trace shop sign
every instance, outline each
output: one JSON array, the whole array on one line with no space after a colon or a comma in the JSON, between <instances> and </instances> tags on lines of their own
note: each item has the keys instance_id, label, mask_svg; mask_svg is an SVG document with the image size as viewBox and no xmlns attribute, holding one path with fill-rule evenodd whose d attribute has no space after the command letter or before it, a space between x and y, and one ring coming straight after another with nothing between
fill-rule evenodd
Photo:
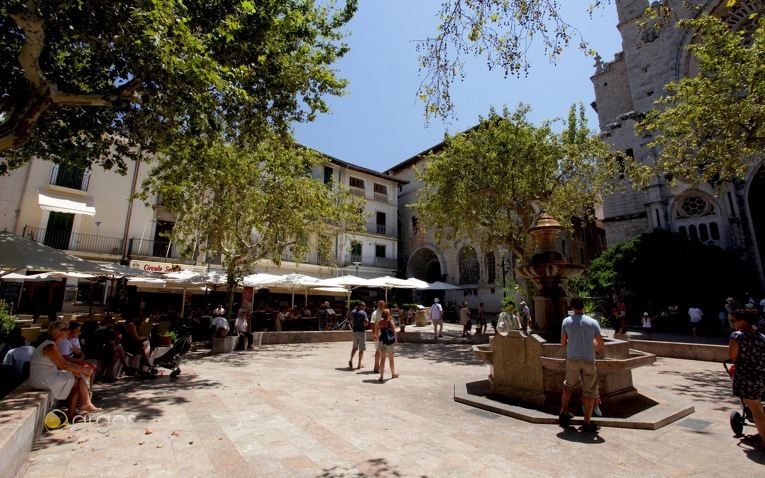
<instances>
[{"instance_id":1,"label":"shop sign","mask_svg":"<svg viewBox=\"0 0 765 478\"><path fill-rule=\"evenodd\" d=\"M192 265L172 263L148 261L132 260L129 267L145 271L157 272L162 273L167 273L182 270L186 270L194 272L206 272L207 267L203 265Z\"/></svg>"}]
</instances>

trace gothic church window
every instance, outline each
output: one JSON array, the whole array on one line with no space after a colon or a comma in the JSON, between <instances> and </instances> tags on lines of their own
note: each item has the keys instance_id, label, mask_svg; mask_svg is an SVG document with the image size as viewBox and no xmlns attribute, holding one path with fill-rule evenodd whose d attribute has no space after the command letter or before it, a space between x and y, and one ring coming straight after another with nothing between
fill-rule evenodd
<instances>
[{"instance_id":1,"label":"gothic church window","mask_svg":"<svg viewBox=\"0 0 765 478\"><path fill-rule=\"evenodd\" d=\"M478 261L476 252L474 248L470 246L466 246L461 249L459 253L459 264L460 284L476 284L479 282L480 272L479 262Z\"/></svg>"},{"instance_id":2,"label":"gothic church window","mask_svg":"<svg viewBox=\"0 0 765 478\"><path fill-rule=\"evenodd\" d=\"M682 201L678 210L678 217L684 217L688 218L693 217L698 217L708 215L714 213L711 203L702 197L697 195L690 195Z\"/></svg>"}]
</instances>

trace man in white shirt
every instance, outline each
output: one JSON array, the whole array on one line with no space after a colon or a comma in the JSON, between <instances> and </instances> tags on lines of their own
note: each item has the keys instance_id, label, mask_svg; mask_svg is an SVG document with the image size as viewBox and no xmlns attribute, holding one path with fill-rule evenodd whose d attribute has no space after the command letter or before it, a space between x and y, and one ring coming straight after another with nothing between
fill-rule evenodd
<instances>
[{"instance_id":1,"label":"man in white shirt","mask_svg":"<svg viewBox=\"0 0 765 478\"><path fill-rule=\"evenodd\" d=\"M254 349L253 342L253 334L248 331L248 321L244 310L241 310L236 320L235 319L234 330L236 335L240 337L240 341L246 339L247 343L247 349L250 350ZM245 348L243 342L241 348Z\"/></svg>"},{"instance_id":2,"label":"man in white shirt","mask_svg":"<svg viewBox=\"0 0 765 478\"><path fill-rule=\"evenodd\" d=\"M226 311L222 304L218 304L220 305L213 311L214 316L225 316Z\"/></svg>"},{"instance_id":3,"label":"man in white shirt","mask_svg":"<svg viewBox=\"0 0 765 478\"><path fill-rule=\"evenodd\" d=\"M372 313L370 323L371 321L371 329L373 333L374 340L375 358L374 372L377 373L379 372L380 362L380 353L378 349L379 345L379 331L377 325L380 320L381 320L383 311L385 309L386 305L385 301L379 300L377 304L377 309Z\"/></svg>"},{"instance_id":4,"label":"man in white shirt","mask_svg":"<svg viewBox=\"0 0 765 478\"><path fill-rule=\"evenodd\" d=\"M690 320L694 336L698 335L697 334L697 328L700 328L702 325L703 313L701 309L696 307L691 307L688 309L688 313Z\"/></svg>"},{"instance_id":5,"label":"man in white shirt","mask_svg":"<svg viewBox=\"0 0 765 478\"><path fill-rule=\"evenodd\" d=\"M439 337L444 337L442 336L443 326L443 310L438 298L435 298L433 303L430 308L430 312L432 323L434 327L434 340L438 340Z\"/></svg>"},{"instance_id":6,"label":"man in white shirt","mask_svg":"<svg viewBox=\"0 0 765 478\"><path fill-rule=\"evenodd\" d=\"M224 317L220 316L216 316L213 320L211 324L211 328L213 332L214 337L224 337L228 335L229 330L230 326L228 320Z\"/></svg>"}]
</instances>

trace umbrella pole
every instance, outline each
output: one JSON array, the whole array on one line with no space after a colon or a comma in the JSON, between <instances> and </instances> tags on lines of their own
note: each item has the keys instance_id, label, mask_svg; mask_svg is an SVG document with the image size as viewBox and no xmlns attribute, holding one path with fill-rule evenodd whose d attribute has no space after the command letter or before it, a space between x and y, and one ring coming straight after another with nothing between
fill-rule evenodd
<instances>
[{"instance_id":1,"label":"umbrella pole","mask_svg":"<svg viewBox=\"0 0 765 478\"><path fill-rule=\"evenodd\" d=\"M184 316L185 310L185 293L186 289L184 287L182 290L182 301L181 314L181 318L185 317Z\"/></svg>"}]
</instances>

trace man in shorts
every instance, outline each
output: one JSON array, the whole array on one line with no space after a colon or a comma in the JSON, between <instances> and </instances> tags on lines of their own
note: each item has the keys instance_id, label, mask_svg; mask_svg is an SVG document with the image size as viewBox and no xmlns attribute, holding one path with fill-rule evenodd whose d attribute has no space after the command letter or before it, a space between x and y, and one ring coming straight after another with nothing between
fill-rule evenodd
<instances>
[{"instance_id":1,"label":"man in shorts","mask_svg":"<svg viewBox=\"0 0 765 478\"><path fill-rule=\"evenodd\" d=\"M366 345L366 328L369 323L368 317L365 310L365 304L363 301L359 301L356 307L356 309L351 312L351 322L353 333L353 339L352 352L348 364L349 368L353 369L353 359L356 352L358 349L359 354L357 370L358 369L362 368L362 360Z\"/></svg>"},{"instance_id":2,"label":"man in shorts","mask_svg":"<svg viewBox=\"0 0 765 478\"><path fill-rule=\"evenodd\" d=\"M434 302L430 308L431 320L434 327L434 340L438 340L439 337L444 337L442 336L443 326L443 310L438 298L434 298Z\"/></svg>"},{"instance_id":3,"label":"man in shorts","mask_svg":"<svg viewBox=\"0 0 765 478\"><path fill-rule=\"evenodd\" d=\"M373 333L374 341L375 359L374 372L379 372L380 360L379 341L379 337L378 324L382 317L383 312L386 306L385 300L379 300L377 304L377 308L372 312L371 319L371 329Z\"/></svg>"},{"instance_id":4,"label":"man in shorts","mask_svg":"<svg viewBox=\"0 0 765 478\"><path fill-rule=\"evenodd\" d=\"M604 348L604 343L598 322L584 314L584 304L581 298L571 298L571 306L574 313L563 320L561 328L561 345L566 348L566 376L562 396L562 403L559 418L561 427L567 427L573 415L568 411L568 407L572 392L581 380L584 410L584 423L581 431L590 432L596 432L599 426L590 422L593 411L599 397L595 359L595 351Z\"/></svg>"}]
</instances>

